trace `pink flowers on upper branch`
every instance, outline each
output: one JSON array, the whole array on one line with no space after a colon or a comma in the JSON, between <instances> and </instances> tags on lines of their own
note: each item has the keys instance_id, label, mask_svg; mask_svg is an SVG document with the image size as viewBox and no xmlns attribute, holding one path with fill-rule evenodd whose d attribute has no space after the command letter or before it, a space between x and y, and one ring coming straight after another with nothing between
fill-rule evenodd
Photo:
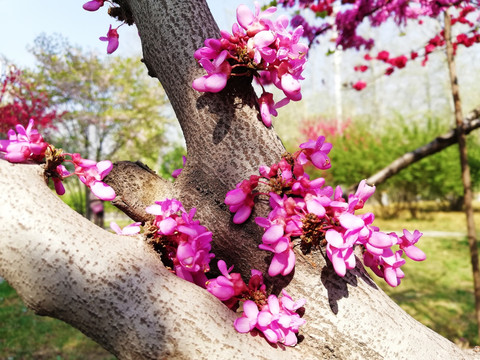
<instances>
[{"instance_id":1,"label":"pink flowers on upper branch","mask_svg":"<svg viewBox=\"0 0 480 360\"><path fill-rule=\"evenodd\" d=\"M99 40L107 42L107 54L111 54L116 51L119 45L119 35L117 31L119 27L126 23L125 21L115 28L112 28L112 25L110 25L106 36L99 37ZM88 11L96 11L102 7L106 1L112 4L112 6L109 10L109 14L111 10L117 8L114 3L108 0L94 0L84 3L83 8ZM132 23L128 22L130 25Z\"/></svg>"},{"instance_id":2,"label":"pink flowers on upper branch","mask_svg":"<svg viewBox=\"0 0 480 360\"><path fill-rule=\"evenodd\" d=\"M95 11L97 10L104 5L105 1L106 0L91 0L93 1L89 1L83 5L83 9L87 10L88 11Z\"/></svg>"},{"instance_id":3,"label":"pink flowers on upper branch","mask_svg":"<svg viewBox=\"0 0 480 360\"><path fill-rule=\"evenodd\" d=\"M293 154L284 156L280 162L269 167L263 166L259 169L261 177L255 176L255 186L250 186L251 181L245 181L238 184L236 189L228 192L225 203L236 205L229 210L236 212L243 208L248 207L246 214L250 214L255 197L268 195L271 211L266 218L255 218L256 223L265 229L259 248L273 253L268 272L270 276L287 275L294 269L295 261L294 244L298 244L305 255L315 249L324 250L339 277L344 276L347 270L356 267L356 259L353 251L355 246L363 246L365 265L370 267L391 286L397 286L404 275L400 268L406 262L402 257L403 253L413 260L420 261L425 259L425 254L414 246L422 234L416 231L412 234L405 230L401 238L394 233L386 234L373 225L374 215L370 213L358 215L354 211L364 208L364 204L375 191L375 187L367 185L364 179L359 185L355 194L350 194L345 201L340 186L335 189L325 185L325 179L321 178L311 180L303 168L310 163L320 169L328 169L331 165L328 155L331 149L331 144L325 142L325 138L321 136L315 141L311 140L300 145L300 150ZM265 184L271 189L267 195L253 192L259 182ZM234 222L245 221L248 217L235 215ZM398 246L400 250L392 251L393 246Z\"/></svg>"},{"instance_id":4,"label":"pink flowers on upper branch","mask_svg":"<svg viewBox=\"0 0 480 360\"><path fill-rule=\"evenodd\" d=\"M112 26L110 25L107 35L99 38L102 41L106 41L108 42L107 49L107 53L110 54L114 52L118 47L119 43L119 36L117 30L119 28L112 29Z\"/></svg>"},{"instance_id":5,"label":"pink flowers on upper branch","mask_svg":"<svg viewBox=\"0 0 480 360\"><path fill-rule=\"evenodd\" d=\"M337 48L343 50L351 49L371 51L375 43L373 39L362 35L358 28L367 24L372 27L378 27L388 21L392 21L400 28L404 28L410 21L423 25L425 17L442 21L444 12L450 9L452 20L451 25L459 24L458 29L459 33L453 44L454 52L460 44L467 48L480 41L480 34L478 30L478 19L480 15L480 8L477 2L448 0L440 1L374 0L351 0L347 1L337 0L277 0L270 3L280 4L287 8L298 10L292 20L292 25L302 25L304 29L303 36L312 44L318 40L322 34L329 40L329 30L333 31ZM413 60L420 56L422 60L422 66L426 64L429 59L429 54L445 45L443 30L426 40L423 49L413 49L408 53L389 58L388 52L380 51L377 57L369 56L369 60L383 61L389 65L383 73L388 76L396 70L404 68L409 60ZM363 64L355 66L355 71L364 71L369 66ZM355 83L353 88L361 91L364 81Z\"/></svg>"},{"instance_id":6,"label":"pink flowers on upper branch","mask_svg":"<svg viewBox=\"0 0 480 360\"><path fill-rule=\"evenodd\" d=\"M254 14L246 5L240 5L237 9L237 23L232 26L232 34L225 31L221 31L222 37L218 39L205 39L205 46L197 50L194 55L198 62L207 72L205 76L195 79L192 85L197 91L206 92L219 92L225 87L228 79L232 76L255 76L263 90L259 99L259 103L262 120L267 127L271 126L271 116L277 116L276 109L287 104L290 100L298 101L302 98L300 82L306 59L308 48L305 44L300 43L299 40L303 33L303 28L299 26L293 30L287 30L289 23L287 16L280 16L275 22L268 18L275 12L277 8L271 7L260 13L260 5L256 2ZM284 92L285 98L277 102L273 102L273 95L265 91L264 85L271 83Z\"/></svg>"}]
</instances>

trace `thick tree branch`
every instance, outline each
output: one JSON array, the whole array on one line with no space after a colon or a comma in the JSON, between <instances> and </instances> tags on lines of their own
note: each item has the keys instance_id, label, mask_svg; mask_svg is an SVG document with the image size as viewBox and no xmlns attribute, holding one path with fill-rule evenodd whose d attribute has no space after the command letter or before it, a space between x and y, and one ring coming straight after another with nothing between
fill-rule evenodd
<instances>
[{"instance_id":1,"label":"thick tree branch","mask_svg":"<svg viewBox=\"0 0 480 360\"><path fill-rule=\"evenodd\" d=\"M411 318L374 285L359 265L342 279L337 276L331 266L326 266L322 257L317 253L318 265L313 266L315 257L304 258L299 253L295 277L288 288L289 293L307 298L305 318L307 323L300 333L305 338L297 347L285 349L271 346L262 338L234 332L232 322L236 315L203 289L177 278L163 267L157 254L140 238L113 235L95 226L62 203L52 191L44 185L41 167L34 165L14 165L0 160L0 235L0 273L19 293L27 305L39 314L52 316L65 321L84 332L121 359L189 359L196 358L309 359L314 358L423 359L470 358L453 344Z\"/></svg>"},{"instance_id":2,"label":"thick tree branch","mask_svg":"<svg viewBox=\"0 0 480 360\"><path fill-rule=\"evenodd\" d=\"M182 201L186 208L196 207L199 220L214 233L213 253L234 267L247 278L252 267L266 272L267 266L263 255L258 256L259 229L253 221L243 226L232 225L231 215L224 203L225 194L239 182L257 172L260 165L269 165L279 160L284 148L273 129L267 129L260 120L256 102L256 96L251 85L251 79L231 79L224 90L216 94L196 92L191 86L194 79L205 74L193 57L194 51L203 45L205 38L219 37L219 31L205 1L186 1L180 0L158 1L144 1L132 0L121 2L128 5L141 36L145 62L150 70L161 82L173 107L184 134L188 152L186 166L166 197L174 197ZM136 196L142 198L144 194Z\"/></svg>"},{"instance_id":3,"label":"thick tree branch","mask_svg":"<svg viewBox=\"0 0 480 360\"><path fill-rule=\"evenodd\" d=\"M117 196L112 203L135 221L144 223L154 217L150 214L147 214L145 210L147 206L152 205L155 201L167 198L168 194L172 193L172 183L165 180L159 176L145 165L140 162L121 161L114 164L113 168L104 181L114 188Z\"/></svg>"},{"instance_id":4,"label":"thick tree branch","mask_svg":"<svg viewBox=\"0 0 480 360\"><path fill-rule=\"evenodd\" d=\"M98 227L70 209L44 184L41 168L35 165L16 165L0 160L0 183L2 205L0 209L0 273L18 292L28 306L39 314L56 317L78 328L121 359L183 359L206 358L223 359L231 357L275 359L287 357L287 353L270 346L262 339L236 333L231 324L236 315L206 291L177 277L164 268L157 254L140 238L113 235ZM300 358L290 353L288 358Z\"/></svg>"},{"instance_id":5,"label":"thick tree branch","mask_svg":"<svg viewBox=\"0 0 480 360\"><path fill-rule=\"evenodd\" d=\"M367 179L367 183L373 185L377 185L385 181L410 165L430 155L432 155L456 143L458 140L457 134L455 130L450 130L450 131L437 137L429 143L403 155L395 160L386 167L381 170ZM463 123L463 127L465 134L467 134L480 127L480 108L476 108L465 117Z\"/></svg>"}]
</instances>

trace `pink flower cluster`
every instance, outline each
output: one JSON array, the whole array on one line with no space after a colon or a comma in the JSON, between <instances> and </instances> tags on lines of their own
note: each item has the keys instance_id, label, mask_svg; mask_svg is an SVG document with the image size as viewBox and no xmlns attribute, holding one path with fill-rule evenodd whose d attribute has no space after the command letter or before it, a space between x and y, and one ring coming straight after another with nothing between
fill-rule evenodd
<instances>
[{"instance_id":1,"label":"pink flower cluster","mask_svg":"<svg viewBox=\"0 0 480 360\"><path fill-rule=\"evenodd\" d=\"M22 125L18 124L15 126L16 130L10 129L7 134L9 139L5 140L0 140L0 152L5 153L4 158L10 162L15 163L23 163L29 160L39 162L43 160L48 144L33 126L35 120L31 119L26 129Z\"/></svg>"},{"instance_id":2,"label":"pink flower cluster","mask_svg":"<svg viewBox=\"0 0 480 360\"><path fill-rule=\"evenodd\" d=\"M111 24L106 36L103 36L99 38L102 41L107 41L107 53L110 54L117 50L119 43L119 35L117 31L120 26L124 24L124 22L117 27L113 29ZM88 11L96 11L100 9L104 4L106 2L112 3L111 1L105 0L92 0L85 3L82 8Z\"/></svg>"},{"instance_id":3,"label":"pink flower cluster","mask_svg":"<svg viewBox=\"0 0 480 360\"><path fill-rule=\"evenodd\" d=\"M300 326L306 322L296 311L306 303L305 299L294 302L285 290L282 290L282 297L278 298L273 294L268 297L267 303L259 310L257 304L250 300L245 301L243 305L243 312L242 317L236 319L234 323L235 329L241 333L246 333L251 331L255 328L261 331L267 340L272 343L281 343L287 346L293 346L297 344L297 339L296 335Z\"/></svg>"},{"instance_id":4,"label":"pink flower cluster","mask_svg":"<svg viewBox=\"0 0 480 360\"><path fill-rule=\"evenodd\" d=\"M376 274L384 278L389 285L397 286L403 276L400 267L405 262L401 257L403 252L413 260L420 261L425 259L425 254L414 246L422 234L416 230L412 236L406 229L402 237L380 232L378 228L372 225L374 218L372 212L357 216L354 211L363 208L365 201L375 192L375 187L367 185L365 180L360 183L355 194L349 194L348 200L344 200L341 188L326 187L324 178L310 179L304 167L310 163L320 169L328 169L331 165L328 155L332 145L324 142L325 138L321 136L315 141L311 140L300 145L301 150L292 155L284 157L280 162L270 167L262 166L260 170L261 178L256 177L256 183L264 183L270 187L269 200L272 209L267 218L256 217L255 222L265 229L259 248L274 253L268 270L269 276L288 275L293 270L295 263L294 243L300 241L300 247L305 254L312 249L326 247L326 253L338 276L344 276L347 269L354 269L356 262L353 251L355 246L360 245L365 249L364 254L365 264L373 269ZM253 199L262 194L253 192L254 186L244 186L244 181L226 195L226 203L232 203L235 199L237 211L243 208L253 206ZM234 222L244 221L249 217L234 218ZM394 253L392 249L396 244L400 249Z\"/></svg>"},{"instance_id":5,"label":"pink flower cluster","mask_svg":"<svg viewBox=\"0 0 480 360\"><path fill-rule=\"evenodd\" d=\"M254 269L251 270L251 277L248 286L245 284L239 273L232 273L233 266L227 269L227 265L223 260L219 260L217 264L219 269L222 274L216 278L208 280L206 284L207 290L227 305L230 309L234 310L238 309L239 301L247 299L255 299L260 305L266 298L266 287L263 282L263 276L262 272Z\"/></svg>"},{"instance_id":6,"label":"pink flower cluster","mask_svg":"<svg viewBox=\"0 0 480 360\"><path fill-rule=\"evenodd\" d=\"M302 74L306 60L308 47L304 44L298 42L303 33L303 29L300 25L292 31L287 30L289 23L287 16L280 16L275 22L267 18L277 10L273 6L260 13L260 5L255 2L255 14L246 5L240 5L237 9L237 22L232 26L232 34L222 30L220 39L209 38L205 40L205 46L197 50L194 55L198 62L208 72L205 76L195 79L192 85L197 91L206 92L219 92L225 87L228 79L232 76L255 76L262 87L263 92L259 99L259 104L262 120L267 127L271 126L271 116L277 116L276 109L285 105L290 101L298 101L302 98L300 80L303 80ZM285 98L277 102L273 101L273 94L265 91L264 86L268 83L272 83L284 93Z\"/></svg>"},{"instance_id":7,"label":"pink flower cluster","mask_svg":"<svg viewBox=\"0 0 480 360\"><path fill-rule=\"evenodd\" d=\"M93 194L102 200L109 201L113 200L116 196L114 189L102 181L111 170L113 166L112 162L108 160L98 162L91 160L82 158L80 154L76 153L70 154L65 152L62 156L70 156L72 160L65 159L64 161L72 163L75 169L72 174L63 174L63 178L73 175L77 175L82 183L89 187Z\"/></svg>"},{"instance_id":8,"label":"pink flower cluster","mask_svg":"<svg viewBox=\"0 0 480 360\"><path fill-rule=\"evenodd\" d=\"M108 185L100 181L111 171L113 164L109 161L105 161L97 162L83 158L77 153L74 154L64 153L55 149L51 144L48 144L33 126L35 120L31 119L26 129L20 124L16 125L17 134L13 129L8 131L8 140L0 140L0 152L7 161L15 163L24 163L29 161L40 163L44 161L47 154L53 164L53 168L47 168L48 176L53 179L55 189L58 195L63 195L65 191L62 180L73 175L77 175L82 182L100 199L109 201L114 199L116 195L113 189ZM75 171L70 173L61 162L69 162L74 165ZM65 156L70 156L71 160L65 159ZM47 167L50 165L47 160Z\"/></svg>"},{"instance_id":9,"label":"pink flower cluster","mask_svg":"<svg viewBox=\"0 0 480 360\"><path fill-rule=\"evenodd\" d=\"M176 275L186 280L205 288L205 284L207 279L204 273L209 271L209 263L214 254L210 253L211 247L212 233L203 226L199 224L199 220L193 220L196 211L195 207L187 213L180 202L175 199L167 199L163 201L158 201L153 205L146 208L146 212L155 215L155 219L153 223L158 229L156 232L157 242L164 247L167 257L172 263L172 269Z\"/></svg>"},{"instance_id":10,"label":"pink flower cluster","mask_svg":"<svg viewBox=\"0 0 480 360\"><path fill-rule=\"evenodd\" d=\"M246 333L256 329L262 332L266 339L272 343L281 343L288 346L294 346L297 342L296 334L300 326L305 323L297 310L303 307L306 301L302 299L296 302L284 291L282 297L278 298L273 294L267 297L266 292L266 288L263 282L263 277L260 271L252 269L251 272L252 275L247 287L238 273L231 273L233 267L228 269L224 261L221 260L217 263L222 275L207 282L207 290L222 301L233 310L237 309L239 302L243 302L243 311L242 316L236 319L234 323L235 329L241 333Z\"/></svg>"}]
</instances>

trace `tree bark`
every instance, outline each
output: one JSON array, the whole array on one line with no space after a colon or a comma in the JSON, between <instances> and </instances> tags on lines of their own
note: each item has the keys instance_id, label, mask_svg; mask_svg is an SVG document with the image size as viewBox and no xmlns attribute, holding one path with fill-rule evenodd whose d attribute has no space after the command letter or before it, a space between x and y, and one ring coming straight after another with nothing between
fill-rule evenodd
<instances>
[{"instance_id":1,"label":"tree bark","mask_svg":"<svg viewBox=\"0 0 480 360\"><path fill-rule=\"evenodd\" d=\"M468 359L474 357L410 317L375 285L358 261L357 267L341 279L318 252L305 258L298 250L294 277L286 279L266 278L274 293L284 287L295 298L307 298L305 318L308 322L299 331L303 340L294 349L272 346L259 336L236 333L232 324L236 315L206 291L176 277L164 268L159 257L141 237L124 237L111 234L95 226L68 208L45 186L41 167L34 165L15 165L0 160L0 274L16 289L27 305L39 314L59 318L79 329L121 359L215 359L238 358L269 359ZM146 216L142 208L156 200L175 197L181 200L186 208L197 207L198 219L214 233L213 249L218 259L224 259L247 279L251 268L266 271L265 253L256 249L263 233L252 221L242 226L232 224L231 215L223 202L225 193L264 164L269 165L278 160L284 149L273 129L266 129L259 120L254 100L255 95L248 81L234 81L218 94L200 94L190 89L193 79L202 74L191 55L207 37L218 36L218 30L204 0L126 0L120 2L126 14L134 19L142 39L145 61L150 72L160 79L173 105L187 141L188 159L185 169L174 184L163 181L140 165L119 164L109 181L117 191L117 204L131 209L131 216ZM255 210L265 216L264 209Z\"/></svg>"},{"instance_id":2,"label":"tree bark","mask_svg":"<svg viewBox=\"0 0 480 360\"><path fill-rule=\"evenodd\" d=\"M475 304L475 308L478 338L480 338L480 271L476 233L474 218L472 186L467 151L466 135L463 126L462 106L460 96L454 56L454 52L451 37L451 18L447 10L445 12L445 20L444 31L446 43L447 59L451 84L452 95L454 104L456 129L459 147L460 159L464 192L464 205L467 223L467 231L473 276Z\"/></svg>"}]
</instances>

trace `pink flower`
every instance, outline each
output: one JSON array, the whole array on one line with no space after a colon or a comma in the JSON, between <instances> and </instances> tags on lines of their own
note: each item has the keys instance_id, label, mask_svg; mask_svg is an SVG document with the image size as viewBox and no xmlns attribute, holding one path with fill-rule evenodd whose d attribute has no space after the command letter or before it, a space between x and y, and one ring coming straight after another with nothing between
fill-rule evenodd
<instances>
[{"instance_id":1,"label":"pink flower","mask_svg":"<svg viewBox=\"0 0 480 360\"><path fill-rule=\"evenodd\" d=\"M40 162L43 160L48 144L33 126L35 120L31 119L26 129L22 125L18 124L16 126L16 132L12 129L8 131L8 140L0 140L0 151L5 153L4 157L8 162L19 163L25 162L28 160L32 160L36 162Z\"/></svg>"},{"instance_id":2,"label":"pink flower","mask_svg":"<svg viewBox=\"0 0 480 360\"><path fill-rule=\"evenodd\" d=\"M117 49L119 45L119 36L117 30L119 28L112 29L112 25L110 25L108 32L106 37L103 36L99 38L102 41L106 41L108 42L107 49L107 53L110 54L117 50Z\"/></svg>"},{"instance_id":3,"label":"pink flower","mask_svg":"<svg viewBox=\"0 0 480 360\"><path fill-rule=\"evenodd\" d=\"M116 233L119 235L122 235L131 236L139 233L141 224L140 222L136 222L128 225L126 226L122 229L119 225L112 221L110 224L110 228Z\"/></svg>"},{"instance_id":4,"label":"pink flower","mask_svg":"<svg viewBox=\"0 0 480 360\"><path fill-rule=\"evenodd\" d=\"M104 5L105 0L91 0L93 1L89 1L83 5L83 9L87 10L88 11L95 11L97 10Z\"/></svg>"},{"instance_id":5,"label":"pink flower","mask_svg":"<svg viewBox=\"0 0 480 360\"><path fill-rule=\"evenodd\" d=\"M56 176L52 177L52 178L56 192L59 196L64 195L65 191L65 189L62 181L64 177L66 177L70 175L70 174L64 165L58 165L56 169L55 170L58 175L58 177Z\"/></svg>"},{"instance_id":6,"label":"pink flower","mask_svg":"<svg viewBox=\"0 0 480 360\"><path fill-rule=\"evenodd\" d=\"M158 227L159 242L164 241L168 252L164 255L173 262L173 269L176 275L186 280L205 288L207 280L205 272L209 271L209 263L214 254L210 253L212 237L212 233L193 219L196 209L194 208L187 213L180 202L175 199L167 199L163 201L158 201L153 205L146 208L146 212L155 215L154 225Z\"/></svg>"},{"instance_id":7,"label":"pink flower","mask_svg":"<svg viewBox=\"0 0 480 360\"><path fill-rule=\"evenodd\" d=\"M333 229L326 231L325 238L328 242L326 250L328 257L332 263L336 273L341 277L345 276L347 269L353 269L356 263L355 258L353 251L353 247L355 239L350 233L350 237L345 235L344 235Z\"/></svg>"},{"instance_id":8,"label":"pink flower","mask_svg":"<svg viewBox=\"0 0 480 360\"><path fill-rule=\"evenodd\" d=\"M229 206L229 211L236 213L233 219L233 223L240 224L246 221L250 215L254 204L254 194L252 194L253 189L257 188L259 177L252 175L249 180L245 180L238 184L237 183L236 189L227 192L225 199L225 204Z\"/></svg>"},{"instance_id":9,"label":"pink flower","mask_svg":"<svg viewBox=\"0 0 480 360\"><path fill-rule=\"evenodd\" d=\"M294 346L298 342L295 333L298 333L298 328L305 323L305 320L300 318L299 314L292 310L297 306L301 307L305 304L305 300L303 298L295 304L287 293L282 291L284 297L278 298L274 295L270 295L268 298L268 305L263 307L257 317L257 328L262 331L268 341L272 343L281 343L287 346ZM287 297L286 301L283 300Z\"/></svg>"},{"instance_id":10,"label":"pink flower","mask_svg":"<svg viewBox=\"0 0 480 360\"><path fill-rule=\"evenodd\" d=\"M299 156L298 159L299 164L303 165L307 163L307 161L311 161L312 164L319 169L327 169L331 167L331 162L327 155L330 151L333 145L325 142L325 137L320 135L316 141L310 140L307 142L300 145L300 148L303 150Z\"/></svg>"},{"instance_id":11,"label":"pink flower","mask_svg":"<svg viewBox=\"0 0 480 360\"><path fill-rule=\"evenodd\" d=\"M111 170L113 168L113 164L108 160L97 162L87 159L81 158L80 154L77 153L73 154L68 154L72 156L72 162L75 167L75 173L84 184L89 187L93 194L102 200L109 201L113 200L116 196L115 191L107 184L101 181Z\"/></svg>"},{"instance_id":12,"label":"pink flower","mask_svg":"<svg viewBox=\"0 0 480 360\"><path fill-rule=\"evenodd\" d=\"M384 271L384 279L390 286L395 287L399 285L402 278L405 276L403 272L400 267L405 264L405 260L401 256L403 251L400 250L392 254L390 250L386 254L390 253L390 256L382 256Z\"/></svg>"},{"instance_id":13,"label":"pink flower","mask_svg":"<svg viewBox=\"0 0 480 360\"><path fill-rule=\"evenodd\" d=\"M239 273L231 273L233 266L227 269L226 263L222 260L218 260L218 267L222 275L217 277L216 279L208 280L206 285L207 290L214 295L221 301L226 301L234 297L239 295L247 290L247 287L243 281Z\"/></svg>"},{"instance_id":14,"label":"pink flower","mask_svg":"<svg viewBox=\"0 0 480 360\"><path fill-rule=\"evenodd\" d=\"M253 37L259 32L268 28L263 21L267 17L274 13L277 9L274 7L269 7L264 11L260 13L260 6L258 2L255 2L255 14L245 5L239 5L236 12L237 14L237 20L238 24L246 30L249 37Z\"/></svg>"},{"instance_id":15,"label":"pink flower","mask_svg":"<svg viewBox=\"0 0 480 360\"><path fill-rule=\"evenodd\" d=\"M195 79L192 85L197 91L206 92L217 92L223 89L231 75L232 69L236 69L234 76L254 76L262 88L271 82L285 93L286 98L276 103L273 100L273 96L264 90L259 99L259 104L262 120L267 127L271 126L271 116L277 116L276 109L287 104L290 100L298 101L302 98L300 82L305 63L308 46L298 42L304 30L300 25L292 31L286 29L290 23L286 16L279 17L275 22L267 18L275 12L277 8L271 7L260 13L260 6L256 1L254 13L245 5L240 5L237 9L237 23L232 26L232 34L222 30L220 39L205 39L205 46L197 50L194 55L198 62L208 72L205 76Z\"/></svg>"},{"instance_id":16,"label":"pink flower","mask_svg":"<svg viewBox=\"0 0 480 360\"><path fill-rule=\"evenodd\" d=\"M258 308L256 303L250 300L246 300L243 305L243 313L242 317L238 318L234 321L234 326L237 331L241 333L246 333L252 330L257 324L257 319L259 312Z\"/></svg>"},{"instance_id":17,"label":"pink flower","mask_svg":"<svg viewBox=\"0 0 480 360\"><path fill-rule=\"evenodd\" d=\"M354 90L360 91L364 89L367 85L367 83L363 81L359 81L352 85L352 88L356 89Z\"/></svg>"},{"instance_id":18,"label":"pink flower","mask_svg":"<svg viewBox=\"0 0 480 360\"><path fill-rule=\"evenodd\" d=\"M182 172L183 168L178 168L180 169L177 169L172 172L172 176L173 178L177 178L180 174ZM184 156L182 156L183 162L183 167L185 167L186 161L186 157Z\"/></svg>"},{"instance_id":19,"label":"pink flower","mask_svg":"<svg viewBox=\"0 0 480 360\"><path fill-rule=\"evenodd\" d=\"M363 208L364 204L370 197L375 191L375 186L371 186L367 184L365 179L360 182L354 195L349 195L349 202L351 203L354 199L358 201L356 202L355 206L355 210Z\"/></svg>"},{"instance_id":20,"label":"pink flower","mask_svg":"<svg viewBox=\"0 0 480 360\"><path fill-rule=\"evenodd\" d=\"M403 236L399 238L400 242L399 245L400 249L404 251L407 256L411 259L417 261L422 261L426 259L426 256L424 252L415 246L415 245L423 234L416 229L412 235L408 230L404 229L403 232Z\"/></svg>"},{"instance_id":21,"label":"pink flower","mask_svg":"<svg viewBox=\"0 0 480 360\"><path fill-rule=\"evenodd\" d=\"M231 72L231 66L226 60L228 53L225 49L213 60L213 62L208 59L203 58L198 61L201 66L207 71L208 75L198 78L193 81L192 86L195 90L202 92L210 92L215 93L221 91L225 87Z\"/></svg>"}]
</instances>

